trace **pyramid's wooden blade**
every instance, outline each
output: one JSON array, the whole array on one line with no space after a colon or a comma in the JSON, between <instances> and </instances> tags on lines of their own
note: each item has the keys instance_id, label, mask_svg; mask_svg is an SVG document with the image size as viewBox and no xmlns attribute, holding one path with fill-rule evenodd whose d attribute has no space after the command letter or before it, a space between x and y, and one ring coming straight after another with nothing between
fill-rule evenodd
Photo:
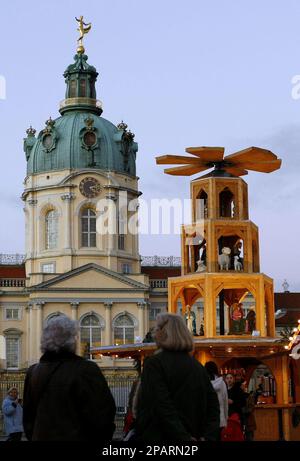
<instances>
[{"instance_id":1,"label":"pyramid's wooden blade","mask_svg":"<svg viewBox=\"0 0 300 461\"><path fill-rule=\"evenodd\" d=\"M218 162L223 160L224 152L224 148L222 147L207 147L204 146L200 147L189 147L185 149L186 152L194 155L198 157L203 161L214 162Z\"/></svg>"},{"instance_id":2,"label":"pyramid's wooden blade","mask_svg":"<svg viewBox=\"0 0 300 461\"><path fill-rule=\"evenodd\" d=\"M200 165L200 166L204 165L200 158L191 157L176 155L165 155L157 157L156 158L156 164L193 164Z\"/></svg>"},{"instance_id":3,"label":"pyramid's wooden blade","mask_svg":"<svg viewBox=\"0 0 300 461\"><path fill-rule=\"evenodd\" d=\"M232 154L226 156L224 160L232 163L249 162L265 162L270 161L277 160L277 156L270 151L262 148L256 147L250 147Z\"/></svg>"},{"instance_id":4,"label":"pyramid's wooden blade","mask_svg":"<svg viewBox=\"0 0 300 461\"><path fill-rule=\"evenodd\" d=\"M205 170L209 168L206 166L189 165L186 165L182 166L164 169L164 173L172 175L176 175L181 176L179 175L186 176L190 176Z\"/></svg>"},{"instance_id":5,"label":"pyramid's wooden blade","mask_svg":"<svg viewBox=\"0 0 300 461\"><path fill-rule=\"evenodd\" d=\"M282 160L278 159L276 160L265 162L246 162L236 163L236 166L239 168L255 171L261 172L268 173L278 170L281 166Z\"/></svg>"},{"instance_id":6,"label":"pyramid's wooden blade","mask_svg":"<svg viewBox=\"0 0 300 461\"><path fill-rule=\"evenodd\" d=\"M239 169L239 164L236 168L235 166L229 167L224 167L225 170L229 173L235 176L240 176L247 175L248 173L248 171L244 169L240 168Z\"/></svg>"}]
</instances>

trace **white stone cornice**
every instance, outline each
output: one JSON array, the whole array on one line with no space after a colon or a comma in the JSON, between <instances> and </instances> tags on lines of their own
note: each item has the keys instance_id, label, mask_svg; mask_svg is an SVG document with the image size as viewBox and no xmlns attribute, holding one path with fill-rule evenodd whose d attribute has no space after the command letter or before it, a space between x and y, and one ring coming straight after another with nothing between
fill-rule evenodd
<instances>
[{"instance_id":1,"label":"white stone cornice","mask_svg":"<svg viewBox=\"0 0 300 461\"><path fill-rule=\"evenodd\" d=\"M72 309L78 309L79 308L79 304L81 303L77 302L70 302L70 305Z\"/></svg>"},{"instance_id":2,"label":"white stone cornice","mask_svg":"<svg viewBox=\"0 0 300 461\"><path fill-rule=\"evenodd\" d=\"M70 192L71 193L66 193L61 195L61 200L66 201L70 201L74 199L75 199L76 195L74 193Z\"/></svg>"},{"instance_id":3,"label":"white stone cornice","mask_svg":"<svg viewBox=\"0 0 300 461\"><path fill-rule=\"evenodd\" d=\"M105 302L104 305L105 309L107 309L111 310L113 305L113 302Z\"/></svg>"},{"instance_id":4,"label":"white stone cornice","mask_svg":"<svg viewBox=\"0 0 300 461\"><path fill-rule=\"evenodd\" d=\"M42 309L44 307L45 303L44 301L39 301L35 303L35 305L38 309Z\"/></svg>"},{"instance_id":5,"label":"white stone cornice","mask_svg":"<svg viewBox=\"0 0 300 461\"><path fill-rule=\"evenodd\" d=\"M145 309L147 307L147 303L144 301L140 302L137 302L137 307L140 309Z\"/></svg>"},{"instance_id":6,"label":"white stone cornice","mask_svg":"<svg viewBox=\"0 0 300 461\"><path fill-rule=\"evenodd\" d=\"M27 202L29 205L33 206L37 205L38 201L39 200L33 199L28 199Z\"/></svg>"}]
</instances>

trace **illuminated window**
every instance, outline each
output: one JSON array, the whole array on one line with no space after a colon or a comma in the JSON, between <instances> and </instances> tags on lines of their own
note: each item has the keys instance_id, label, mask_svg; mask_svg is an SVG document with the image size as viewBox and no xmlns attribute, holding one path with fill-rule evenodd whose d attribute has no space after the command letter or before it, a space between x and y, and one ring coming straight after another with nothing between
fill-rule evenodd
<instances>
[{"instance_id":1,"label":"illuminated window","mask_svg":"<svg viewBox=\"0 0 300 461\"><path fill-rule=\"evenodd\" d=\"M127 314L122 314L124 315L121 315L115 320L114 325L114 343L117 344L121 344L134 343L134 323L131 317Z\"/></svg>"},{"instance_id":2,"label":"illuminated window","mask_svg":"<svg viewBox=\"0 0 300 461\"><path fill-rule=\"evenodd\" d=\"M81 349L82 355L88 358L93 358L90 354L90 347L95 346L101 346L101 323L99 318L94 314L88 314L81 320L80 327L80 333Z\"/></svg>"}]
</instances>

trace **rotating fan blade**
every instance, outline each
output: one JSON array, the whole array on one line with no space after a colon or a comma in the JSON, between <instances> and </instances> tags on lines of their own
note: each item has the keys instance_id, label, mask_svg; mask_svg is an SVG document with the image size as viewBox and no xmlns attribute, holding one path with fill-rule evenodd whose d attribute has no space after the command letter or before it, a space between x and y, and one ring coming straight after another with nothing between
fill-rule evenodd
<instances>
[{"instance_id":1,"label":"rotating fan blade","mask_svg":"<svg viewBox=\"0 0 300 461\"><path fill-rule=\"evenodd\" d=\"M277 156L270 151L262 148L256 147L250 147L245 149L229 155L225 157L224 161L229 161L230 163L253 162L264 162L273 161L277 160Z\"/></svg>"},{"instance_id":2,"label":"rotating fan blade","mask_svg":"<svg viewBox=\"0 0 300 461\"><path fill-rule=\"evenodd\" d=\"M186 165L182 166L164 169L164 173L172 175L185 176L190 176L205 170L209 168L210 167L205 166L189 165Z\"/></svg>"},{"instance_id":3,"label":"rotating fan blade","mask_svg":"<svg viewBox=\"0 0 300 461\"><path fill-rule=\"evenodd\" d=\"M223 160L224 152L224 148L222 147L207 147L204 146L200 147L189 147L185 149L186 152L194 155L198 157L203 161L212 162L218 162Z\"/></svg>"},{"instance_id":4,"label":"rotating fan blade","mask_svg":"<svg viewBox=\"0 0 300 461\"><path fill-rule=\"evenodd\" d=\"M250 170L260 172L269 173L278 170L281 166L282 161L281 159L277 159L277 160L261 162L247 162L235 163L238 168Z\"/></svg>"},{"instance_id":5,"label":"rotating fan blade","mask_svg":"<svg viewBox=\"0 0 300 461\"><path fill-rule=\"evenodd\" d=\"M244 169L238 167L241 165L237 165L235 168L235 166L229 167L224 167L224 171L225 169L226 171L234 176L240 176L247 175L248 173L248 171Z\"/></svg>"},{"instance_id":6,"label":"rotating fan blade","mask_svg":"<svg viewBox=\"0 0 300 461\"><path fill-rule=\"evenodd\" d=\"M165 155L157 157L156 158L156 164L193 164L197 165L204 166L204 165L200 158L191 157L176 155Z\"/></svg>"}]
</instances>

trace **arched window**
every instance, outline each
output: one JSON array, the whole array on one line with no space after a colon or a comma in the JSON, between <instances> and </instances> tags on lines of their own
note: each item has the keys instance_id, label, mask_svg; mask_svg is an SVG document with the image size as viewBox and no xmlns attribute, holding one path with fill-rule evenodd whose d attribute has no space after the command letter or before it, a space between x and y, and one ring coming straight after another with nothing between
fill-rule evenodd
<instances>
[{"instance_id":1,"label":"arched window","mask_svg":"<svg viewBox=\"0 0 300 461\"><path fill-rule=\"evenodd\" d=\"M208 197L207 193L203 190L201 190L197 197L196 208L196 221L208 218Z\"/></svg>"},{"instance_id":2,"label":"arched window","mask_svg":"<svg viewBox=\"0 0 300 461\"><path fill-rule=\"evenodd\" d=\"M219 204L220 208L220 217L226 217L233 218L235 213L235 209L234 211L235 205L234 200L234 196L230 190L230 189L226 187L220 194L220 200Z\"/></svg>"},{"instance_id":3,"label":"arched window","mask_svg":"<svg viewBox=\"0 0 300 461\"><path fill-rule=\"evenodd\" d=\"M121 250L125 250L125 245L126 225L126 215L127 211L124 206L119 210L118 215L118 223L117 221L118 226L117 230L118 234L118 249Z\"/></svg>"},{"instance_id":4,"label":"arched window","mask_svg":"<svg viewBox=\"0 0 300 461\"><path fill-rule=\"evenodd\" d=\"M121 344L134 343L134 322L132 318L127 314L122 314L115 320L114 325L114 343L117 345Z\"/></svg>"},{"instance_id":5,"label":"arched window","mask_svg":"<svg viewBox=\"0 0 300 461\"><path fill-rule=\"evenodd\" d=\"M55 312L53 313L52 313L47 317L45 321L45 325L47 325L49 321L55 318L62 317L60 316L64 316L66 315L60 312Z\"/></svg>"},{"instance_id":6,"label":"arched window","mask_svg":"<svg viewBox=\"0 0 300 461\"><path fill-rule=\"evenodd\" d=\"M53 210L47 212L45 219L46 229L46 249L53 249L57 247L58 241L58 215L57 211Z\"/></svg>"},{"instance_id":7,"label":"arched window","mask_svg":"<svg viewBox=\"0 0 300 461\"><path fill-rule=\"evenodd\" d=\"M82 211L81 218L81 241L82 247L96 247L96 213L90 208L86 208Z\"/></svg>"},{"instance_id":8,"label":"arched window","mask_svg":"<svg viewBox=\"0 0 300 461\"><path fill-rule=\"evenodd\" d=\"M94 314L88 314L81 320L80 325L80 332L81 352L84 357L92 358L90 354L90 347L95 346L101 346L101 323L99 318Z\"/></svg>"}]
</instances>

